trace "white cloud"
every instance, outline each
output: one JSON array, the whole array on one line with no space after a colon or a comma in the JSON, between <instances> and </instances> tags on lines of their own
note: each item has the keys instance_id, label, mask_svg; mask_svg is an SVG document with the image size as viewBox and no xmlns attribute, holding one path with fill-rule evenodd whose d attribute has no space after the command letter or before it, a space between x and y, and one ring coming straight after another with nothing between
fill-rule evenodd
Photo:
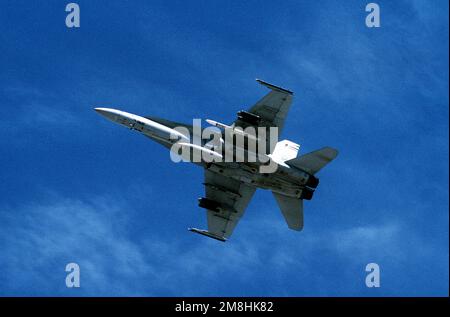
<instances>
[{"instance_id":1,"label":"white cloud","mask_svg":"<svg viewBox=\"0 0 450 317\"><path fill-rule=\"evenodd\" d=\"M3 256L0 260L0 265L7 277L1 291L6 295L11 294L70 295L74 293L64 287L64 267L69 262L77 262L82 268L82 295L213 295L221 293L221 286L229 276L244 282L253 280L268 268L272 270L271 280L279 280L297 270L299 274L307 274L322 279L312 263L320 252L329 252L335 257L350 261L371 255L395 256L400 244L401 227L393 224L354 227L335 232L308 230L308 233L291 233L279 219L280 215L260 213L261 217L254 217L242 225L231 240L225 244L199 236L192 244L191 236L181 239L164 239L151 232L143 236L135 234L130 224L129 205L117 198L101 197L86 201L54 197L53 201L46 203L30 204L18 209L4 209L1 214L5 229L0 234L0 241ZM281 286L273 286L274 294L290 293ZM242 290L236 289L234 294L241 294Z\"/></svg>"},{"instance_id":2,"label":"white cloud","mask_svg":"<svg viewBox=\"0 0 450 317\"><path fill-rule=\"evenodd\" d=\"M217 269L224 269L224 262L228 271L238 271L242 274L258 261L257 253L250 245L238 247L218 245L216 241L203 240L197 245L184 246L183 242L173 240L165 241L150 233L144 238L134 237L125 206L119 199L98 197L89 202L59 197L48 203L30 204L18 209L2 209L1 216L6 228L0 234L3 255L0 264L9 278L7 285L3 285L2 291L8 293L28 294L35 286L46 285L50 291L41 290L47 295L68 292L59 285L48 285L58 281L57 276L63 284L62 276L65 265L72 261L80 264L82 271L83 294L94 295L130 295L135 294L148 295L174 293L189 291L180 289L180 282L171 284L167 281L180 281L186 285L201 273L204 278L213 278L219 273ZM223 262L216 266L210 266L216 261Z\"/></svg>"}]
</instances>

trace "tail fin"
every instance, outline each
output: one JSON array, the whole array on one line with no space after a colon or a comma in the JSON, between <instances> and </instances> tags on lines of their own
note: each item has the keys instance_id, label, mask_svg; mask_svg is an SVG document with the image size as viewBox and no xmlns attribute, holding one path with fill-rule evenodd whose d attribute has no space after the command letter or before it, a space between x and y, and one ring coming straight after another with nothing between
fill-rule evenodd
<instances>
[{"instance_id":1,"label":"tail fin","mask_svg":"<svg viewBox=\"0 0 450 317\"><path fill-rule=\"evenodd\" d=\"M277 163L283 163L286 161L296 158L298 152L300 147L300 145L295 143L288 140L282 140L284 141L280 141L276 144L272 154L271 155L272 160L276 162Z\"/></svg>"},{"instance_id":2,"label":"tail fin","mask_svg":"<svg viewBox=\"0 0 450 317\"><path fill-rule=\"evenodd\" d=\"M315 174L326 165L333 160L337 156L338 152L337 150L330 147L324 147L324 148L317 150L296 158L286 161L286 164L303 170L311 174Z\"/></svg>"},{"instance_id":3,"label":"tail fin","mask_svg":"<svg viewBox=\"0 0 450 317\"><path fill-rule=\"evenodd\" d=\"M286 196L273 192L272 192L280 208L287 223L289 228L294 230L301 231L303 227L303 200L291 197Z\"/></svg>"}]
</instances>

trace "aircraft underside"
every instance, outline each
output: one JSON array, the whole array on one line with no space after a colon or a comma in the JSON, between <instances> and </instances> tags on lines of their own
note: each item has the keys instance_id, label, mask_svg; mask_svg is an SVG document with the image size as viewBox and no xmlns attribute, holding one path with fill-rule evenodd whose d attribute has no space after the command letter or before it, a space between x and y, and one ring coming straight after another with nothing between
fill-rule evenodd
<instances>
[{"instance_id":1,"label":"aircraft underside","mask_svg":"<svg viewBox=\"0 0 450 317\"><path fill-rule=\"evenodd\" d=\"M208 119L206 121L214 131L200 128L195 124L190 125L154 117L143 117L116 109L106 108L94 108L98 113L110 120L142 134L169 149L173 162L187 161L203 167L204 173L205 196L199 198L198 205L206 210L208 230L192 228L188 230L225 242L231 235L257 188L271 190L289 228L298 231L303 229L303 201L311 199L320 181L314 175L337 156L337 150L327 147L297 157L300 145L288 140L278 141L278 136L284 126L284 122L291 104L293 92L259 80L258 82L272 90L247 111L239 111L235 122L229 125ZM212 139L203 138L204 131L208 131ZM253 156L258 158L255 160L248 159ZM244 141L234 143L239 138ZM257 129L257 134L251 133Z\"/></svg>"}]
</instances>

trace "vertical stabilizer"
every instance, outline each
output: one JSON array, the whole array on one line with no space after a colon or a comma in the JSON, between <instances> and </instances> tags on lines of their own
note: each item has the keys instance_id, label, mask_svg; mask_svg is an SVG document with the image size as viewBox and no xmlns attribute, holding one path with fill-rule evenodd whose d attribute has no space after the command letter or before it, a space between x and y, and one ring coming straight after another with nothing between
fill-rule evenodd
<instances>
[{"instance_id":1,"label":"vertical stabilizer","mask_svg":"<svg viewBox=\"0 0 450 317\"><path fill-rule=\"evenodd\" d=\"M276 143L273 153L271 155L272 160L276 162L277 163L283 163L286 161L291 160L296 158L300 147L300 145L295 143L288 140L283 140Z\"/></svg>"}]
</instances>

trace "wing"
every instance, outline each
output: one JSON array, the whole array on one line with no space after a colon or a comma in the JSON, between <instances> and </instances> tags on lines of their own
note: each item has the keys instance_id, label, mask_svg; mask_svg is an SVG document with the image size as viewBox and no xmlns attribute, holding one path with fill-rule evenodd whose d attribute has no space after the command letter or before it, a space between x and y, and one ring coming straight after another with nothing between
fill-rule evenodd
<instances>
[{"instance_id":1,"label":"wing","mask_svg":"<svg viewBox=\"0 0 450 317\"><path fill-rule=\"evenodd\" d=\"M278 135L280 135L283 128L286 117L291 105L293 96L293 92L285 89L265 82L261 80L257 79L258 82L272 90L267 94L252 107L247 111L242 111L238 113L238 120L234 121L234 126L241 127L244 129L249 126L258 127L278 127ZM269 134L266 139L269 140Z\"/></svg>"},{"instance_id":2,"label":"wing","mask_svg":"<svg viewBox=\"0 0 450 317\"><path fill-rule=\"evenodd\" d=\"M207 209L208 230L190 229L192 231L223 241L230 237L235 227L242 216L256 189L257 188L249 186L242 182L217 174L205 169L205 184L206 197L201 199L199 205Z\"/></svg>"}]
</instances>

